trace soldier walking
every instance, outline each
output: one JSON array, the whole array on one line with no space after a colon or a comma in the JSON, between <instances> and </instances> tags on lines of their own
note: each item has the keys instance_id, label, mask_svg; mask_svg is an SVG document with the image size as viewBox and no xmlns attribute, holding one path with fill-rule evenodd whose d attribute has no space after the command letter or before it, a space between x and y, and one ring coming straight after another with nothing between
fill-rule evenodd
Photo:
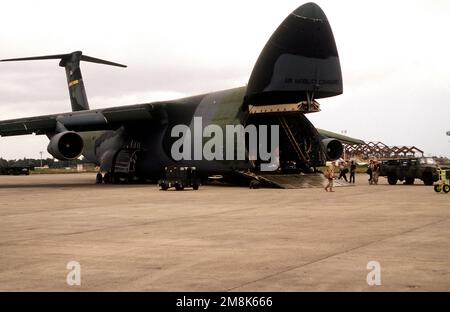
<instances>
[{"instance_id":1,"label":"soldier walking","mask_svg":"<svg viewBox=\"0 0 450 312\"><path fill-rule=\"evenodd\" d=\"M376 185L378 184L378 180L380 173L380 166L379 162L375 160L373 164L372 175L372 183Z\"/></svg>"},{"instance_id":2,"label":"soldier walking","mask_svg":"<svg viewBox=\"0 0 450 312\"><path fill-rule=\"evenodd\" d=\"M332 161L330 165L331 166L328 166L324 174L327 179L328 179L328 183L324 189L326 190L324 191L334 192L332 188L333 188L333 181L335 178L335 161Z\"/></svg>"},{"instance_id":3,"label":"soldier walking","mask_svg":"<svg viewBox=\"0 0 450 312\"><path fill-rule=\"evenodd\" d=\"M368 168L366 172L369 176L369 180L368 178L369 184L370 184L374 183L372 181L373 163L373 162L372 158L369 162Z\"/></svg>"},{"instance_id":4,"label":"soldier walking","mask_svg":"<svg viewBox=\"0 0 450 312\"><path fill-rule=\"evenodd\" d=\"M348 182L346 174L348 173L347 163L345 161L341 161L339 164L339 169L340 171L338 179L344 178L345 181Z\"/></svg>"}]
</instances>

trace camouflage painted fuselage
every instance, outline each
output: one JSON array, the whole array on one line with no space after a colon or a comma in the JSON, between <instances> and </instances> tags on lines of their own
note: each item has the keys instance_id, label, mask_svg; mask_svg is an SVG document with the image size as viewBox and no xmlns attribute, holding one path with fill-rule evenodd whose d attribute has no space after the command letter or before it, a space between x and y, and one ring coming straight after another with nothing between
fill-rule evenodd
<instances>
[{"instance_id":1,"label":"camouflage painted fuselage","mask_svg":"<svg viewBox=\"0 0 450 312\"><path fill-rule=\"evenodd\" d=\"M246 105L244 105L245 87L241 87L208 94L180 99L180 100L158 103L158 121L139 122L125 126L113 131L80 132L85 143L83 153L84 157L100 166L102 171L107 172L112 170L114 156L121 148L133 148L141 150L136 169L138 174L146 177L157 178L161 177L164 167L176 164L180 166L195 166L200 174L204 175L231 172L237 170L242 170L254 168L254 163L248 160L247 156L245 160L187 160L175 161L172 157L171 152L172 144L180 137L171 137L172 127L179 125L187 125L193 132L193 123L194 117L202 117L203 128L209 125L217 125L221 127L224 134L226 125L241 125L245 126L251 123L259 123L256 119L250 118ZM301 113L294 117L308 129L309 140L314 140L320 147L320 137L314 127ZM317 155L311 155L314 162L309 165L320 166L325 159L322 148L313 151ZM264 124L278 124L278 118L274 115L264 119Z\"/></svg>"}]
</instances>

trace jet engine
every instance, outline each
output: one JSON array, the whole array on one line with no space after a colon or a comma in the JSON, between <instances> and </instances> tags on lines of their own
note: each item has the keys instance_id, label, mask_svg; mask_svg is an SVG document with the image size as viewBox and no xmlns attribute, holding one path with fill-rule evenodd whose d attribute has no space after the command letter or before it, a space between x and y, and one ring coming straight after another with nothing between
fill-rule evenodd
<instances>
[{"instance_id":1,"label":"jet engine","mask_svg":"<svg viewBox=\"0 0 450 312\"><path fill-rule=\"evenodd\" d=\"M83 150L84 144L82 137L78 133L71 131L67 131L56 134L52 137L48 145L47 150L50 154L59 160L70 160L78 158L81 154Z\"/></svg>"},{"instance_id":2,"label":"jet engine","mask_svg":"<svg viewBox=\"0 0 450 312\"><path fill-rule=\"evenodd\" d=\"M327 160L331 161L336 160L340 158L343 152L343 147L342 143L338 140L330 138L328 138L322 140L322 144L324 148L324 150L326 154Z\"/></svg>"}]
</instances>

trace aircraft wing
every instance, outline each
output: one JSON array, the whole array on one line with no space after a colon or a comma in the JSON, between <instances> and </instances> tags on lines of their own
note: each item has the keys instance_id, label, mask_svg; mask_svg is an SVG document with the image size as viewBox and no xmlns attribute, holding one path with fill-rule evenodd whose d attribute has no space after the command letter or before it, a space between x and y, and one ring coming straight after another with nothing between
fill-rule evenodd
<instances>
[{"instance_id":1,"label":"aircraft wing","mask_svg":"<svg viewBox=\"0 0 450 312\"><path fill-rule=\"evenodd\" d=\"M138 122L154 120L164 124L164 118L161 108L167 103L161 102L150 103L100 109L92 110L88 110L58 114L45 115L34 117L22 118L0 121L0 136L11 136L31 134L42 135L55 132L59 122L68 130L83 132L84 131L107 130L114 130L125 124L133 124ZM331 138L334 138L346 144L366 144L363 140L357 139L333 132L317 128L320 135Z\"/></svg>"},{"instance_id":2,"label":"aircraft wing","mask_svg":"<svg viewBox=\"0 0 450 312\"><path fill-rule=\"evenodd\" d=\"M162 103L151 103L92 110L88 110L58 114L46 115L41 116L0 121L0 136L8 136L34 134L40 135L54 132L59 122L68 130L79 131L112 130L116 129L125 124L129 124L141 121L151 120L156 118L161 119L159 115L158 110Z\"/></svg>"},{"instance_id":3,"label":"aircraft wing","mask_svg":"<svg viewBox=\"0 0 450 312\"><path fill-rule=\"evenodd\" d=\"M317 128L318 131L320 135L330 138L333 138L338 140L345 144L351 144L349 145L358 144L364 144L366 143L362 140L354 138L340 134L333 132Z\"/></svg>"}]
</instances>

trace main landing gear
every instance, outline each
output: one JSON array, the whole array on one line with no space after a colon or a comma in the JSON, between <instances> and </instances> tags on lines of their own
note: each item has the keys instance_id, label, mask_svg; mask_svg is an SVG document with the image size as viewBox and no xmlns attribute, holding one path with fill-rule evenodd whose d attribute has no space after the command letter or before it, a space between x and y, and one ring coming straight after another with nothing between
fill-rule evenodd
<instances>
[{"instance_id":1,"label":"main landing gear","mask_svg":"<svg viewBox=\"0 0 450 312\"><path fill-rule=\"evenodd\" d=\"M133 148L123 148L118 150L113 159L111 172L107 172L103 175L99 172L96 177L96 184L99 184L103 183L108 184L133 183L141 181L141 180L136 171L136 164L141 150Z\"/></svg>"}]
</instances>

